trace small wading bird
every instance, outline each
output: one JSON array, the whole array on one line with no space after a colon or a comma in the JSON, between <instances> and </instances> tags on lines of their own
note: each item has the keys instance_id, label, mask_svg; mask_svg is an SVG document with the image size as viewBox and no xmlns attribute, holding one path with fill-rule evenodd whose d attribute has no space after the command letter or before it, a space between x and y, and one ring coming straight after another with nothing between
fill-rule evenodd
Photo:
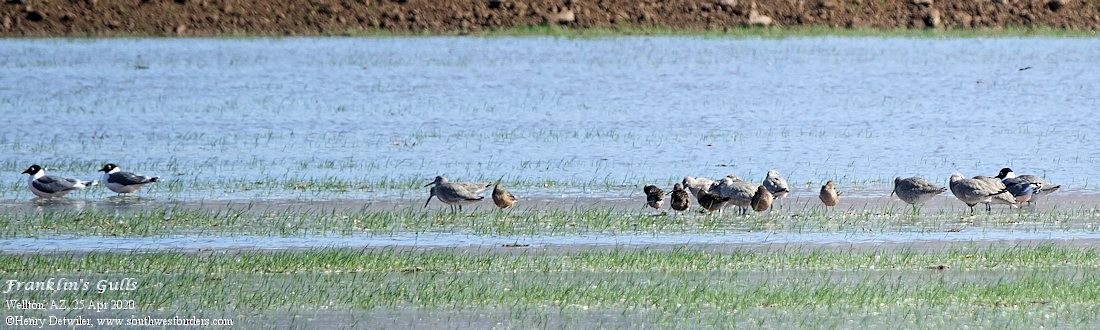
<instances>
[{"instance_id":1,"label":"small wading bird","mask_svg":"<svg viewBox=\"0 0 1100 330\"><path fill-rule=\"evenodd\" d=\"M690 205L690 197L687 191L683 187L681 183L676 183L673 188L670 194L671 196L670 208L677 211L685 211L689 209Z\"/></svg>"},{"instance_id":2,"label":"small wading bird","mask_svg":"<svg viewBox=\"0 0 1100 330\"><path fill-rule=\"evenodd\" d=\"M660 210L663 205L664 196L664 192L656 186L652 185L646 185L643 189L647 199L647 205L655 209Z\"/></svg>"},{"instance_id":3,"label":"small wading bird","mask_svg":"<svg viewBox=\"0 0 1100 330\"><path fill-rule=\"evenodd\" d=\"M773 169L768 171L765 179L763 180L762 185L767 188L769 192L774 198L777 205L779 200L788 194L789 188L787 181L779 175L778 171Z\"/></svg>"},{"instance_id":4,"label":"small wading bird","mask_svg":"<svg viewBox=\"0 0 1100 330\"><path fill-rule=\"evenodd\" d=\"M829 180L820 189L819 198L826 207L827 212L829 207L833 207L837 205L839 201L839 197L841 193L836 190L833 181Z\"/></svg>"},{"instance_id":5,"label":"small wading bird","mask_svg":"<svg viewBox=\"0 0 1100 330\"><path fill-rule=\"evenodd\" d=\"M125 194L132 193L137 191L147 184L158 182L159 178L155 177L145 176L123 171L116 164L108 163L103 166L99 171L104 173L102 179L108 189L119 194Z\"/></svg>"},{"instance_id":6,"label":"small wading bird","mask_svg":"<svg viewBox=\"0 0 1100 330\"><path fill-rule=\"evenodd\" d=\"M936 186L925 179L920 177L912 177L903 179L897 176L894 181L894 188L890 196L897 195L899 199L913 206L913 213L918 213L921 206L930 199L946 191L947 188Z\"/></svg>"},{"instance_id":7,"label":"small wading bird","mask_svg":"<svg viewBox=\"0 0 1100 330\"><path fill-rule=\"evenodd\" d=\"M46 170L35 163L21 173L30 175L27 182L29 190L37 197L46 198L61 197L73 191L80 190L96 184L96 181L86 181L47 175L45 174Z\"/></svg>"},{"instance_id":8,"label":"small wading bird","mask_svg":"<svg viewBox=\"0 0 1100 330\"><path fill-rule=\"evenodd\" d=\"M1018 207L1015 199L1002 180L993 177L983 176L975 176L971 179L978 181L989 189L996 191L1001 191L1001 193L991 196L989 201L984 202L987 208L987 212L991 212L991 204L1001 204L1008 205L1012 208Z\"/></svg>"},{"instance_id":9,"label":"small wading bird","mask_svg":"<svg viewBox=\"0 0 1100 330\"><path fill-rule=\"evenodd\" d=\"M479 194L488 189L489 185L478 183L456 182L452 183L442 176L436 176L432 182L423 187L432 186L429 191L430 194L424 205L425 209L433 197L437 197L438 199L451 207L452 212L461 211L463 205L475 203L485 198Z\"/></svg>"},{"instance_id":10,"label":"small wading bird","mask_svg":"<svg viewBox=\"0 0 1100 330\"><path fill-rule=\"evenodd\" d=\"M1010 179L1017 178L1033 184L1040 188L1026 198L1026 202L1030 204L1038 202L1043 197L1060 189L1061 185L1054 185L1039 176L1031 175L1024 175L1016 176L1014 172L1009 168L1002 168L996 178L1003 179ZM1009 184L1007 181L1006 186Z\"/></svg>"},{"instance_id":11,"label":"small wading bird","mask_svg":"<svg viewBox=\"0 0 1100 330\"><path fill-rule=\"evenodd\" d=\"M993 196L999 195L1004 193L1008 190L998 190L983 181L975 179L968 179L958 173L954 173L950 178L950 189L955 197L969 206L972 214L974 213L974 206L979 203L985 203L987 207L987 212L991 212L990 202Z\"/></svg>"},{"instance_id":12,"label":"small wading bird","mask_svg":"<svg viewBox=\"0 0 1100 330\"><path fill-rule=\"evenodd\" d=\"M752 203L753 196L758 189L756 185L750 182L744 181L731 174L723 178L713 190L720 196L729 199L728 204L732 204L739 207L739 214L746 215Z\"/></svg>"},{"instance_id":13,"label":"small wading bird","mask_svg":"<svg viewBox=\"0 0 1100 330\"><path fill-rule=\"evenodd\" d=\"M707 191L701 191L697 196L698 202L701 208L709 212L719 211L723 208L725 204L729 202L731 198L719 196L720 195Z\"/></svg>"},{"instance_id":14,"label":"small wading bird","mask_svg":"<svg viewBox=\"0 0 1100 330\"><path fill-rule=\"evenodd\" d=\"M513 206L517 200L515 196L505 189L501 182L502 178L498 179L494 185L493 191L491 196L496 206L501 209L505 209Z\"/></svg>"},{"instance_id":15,"label":"small wading bird","mask_svg":"<svg viewBox=\"0 0 1100 330\"><path fill-rule=\"evenodd\" d=\"M773 201L773 197L766 186L762 185L758 187L756 192L751 199L751 205L753 210L757 212L762 212L767 210L770 208Z\"/></svg>"}]
</instances>

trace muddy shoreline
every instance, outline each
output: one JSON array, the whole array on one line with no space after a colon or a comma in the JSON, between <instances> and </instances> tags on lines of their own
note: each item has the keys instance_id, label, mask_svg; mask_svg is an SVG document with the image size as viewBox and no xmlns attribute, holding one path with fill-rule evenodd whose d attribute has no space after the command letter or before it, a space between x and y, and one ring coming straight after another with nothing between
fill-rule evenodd
<instances>
[{"instance_id":1,"label":"muddy shoreline","mask_svg":"<svg viewBox=\"0 0 1100 330\"><path fill-rule=\"evenodd\" d=\"M363 33L404 33L455 34L534 27L557 26L573 29L611 28L659 28L677 30L719 31L749 26L874 29L1056 29L1094 31L1100 30L1100 2L1050 0L1010 1L1005 0L975 1L906 0L900 1L832 0L778 1L692 0L648 1L620 0L585 1L571 0L324 0L273 2L262 0L216 1L204 0L81 0L73 1L11 0L0 4L0 37L95 36L339 35Z\"/></svg>"}]
</instances>

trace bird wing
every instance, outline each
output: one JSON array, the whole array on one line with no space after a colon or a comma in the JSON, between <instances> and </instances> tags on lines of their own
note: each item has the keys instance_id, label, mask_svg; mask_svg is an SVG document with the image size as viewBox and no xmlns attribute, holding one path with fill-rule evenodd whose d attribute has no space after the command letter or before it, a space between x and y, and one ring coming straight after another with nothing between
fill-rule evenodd
<instances>
[{"instance_id":1,"label":"bird wing","mask_svg":"<svg viewBox=\"0 0 1100 330\"><path fill-rule=\"evenodd\" d=\"M52 176L44 176L32 181L32 186L39 191L51 194L64 191L75 189L75 184L79 182L77 180Z\"/></svg>"},{"instance_id":2,"label":"bird wing","mask_svg":"<svg viewBox=\"0 0 1100 330\"><path fill-rule=\"evenodd\" d=\"M113 183L123 185L130 185L143 184L151 182L151 177L140 175L135 174L130 172L117 172L109 175L107 181L109 183Z\"/></svg>"}]
</instances>

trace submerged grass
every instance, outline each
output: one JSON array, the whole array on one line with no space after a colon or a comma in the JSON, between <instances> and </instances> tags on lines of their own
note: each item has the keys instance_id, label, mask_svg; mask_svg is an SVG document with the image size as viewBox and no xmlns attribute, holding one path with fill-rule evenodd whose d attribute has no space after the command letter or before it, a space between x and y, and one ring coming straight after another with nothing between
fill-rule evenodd
<instances>
[{"instance_id":1,"label":"submerged grass","mask_svg":"<svg viewBox=\"0 0 1100 330\"><path fill-rule=\"evenodd\" d=\"M805 316L828 324L881 325L896 323L915 325L1000 324L1059 326L1095 326L1100 294L1099 251L1047 245L1029 247L959 246L937 252L897 251L786 250L717 252L684 248L668 250L628 249L559 251L551 250L369 250L339 249L300 251L206 253L107 253L27 255L0 255L0 271L6 279L29 281L53 278L136 278L141 285L134 291L16 292L6 299L133 299L143 312L172 310L199 311L207 315L234 315L243 311L260 314L347 311L352 314L402 313L451 315L453 321L472 320L460 311L494 314L507 310L502 319L523 324L541 324L548 312L578 322L601 320L619 324L634 322L676 324L686 319L704 321L707 327L751 320L765 324L799 322L788 315ZM651 314L632 321L629 315Z\"/></svg>"},{"instance_id":2,"label":"submerged grass","mask_svg":"<svg viewBox=\"0 0 1100 330\"><path fill-rule=\"evenodd\" d=\"M720 234L753 232L798 233L899 233L956 232L973 230L1093 232L1100 229L1100 212L1094 209L1057 209L1016 211L1012 210L991 214L966 215L950 210L927 211L918 216L909 213L908 209L889 205L858 210L824 212L818 207L806 207L749 216L737 216L734 211L710 214L688 213L658 214L637 209L580 205L569 208L538 207L503 211L479 208L456 214L439 207L421 208L419 201L389 208L320 206L312 207L307 204L276 207L255 205L201 207L175 206L121 206L83 210L65 205L15 211L0 212L0 237L35 237L45 235L111 236L229 235L290 236L331 235L387 235L430 232L495 236L616 235Z\"/></svg>"}]
</instances>

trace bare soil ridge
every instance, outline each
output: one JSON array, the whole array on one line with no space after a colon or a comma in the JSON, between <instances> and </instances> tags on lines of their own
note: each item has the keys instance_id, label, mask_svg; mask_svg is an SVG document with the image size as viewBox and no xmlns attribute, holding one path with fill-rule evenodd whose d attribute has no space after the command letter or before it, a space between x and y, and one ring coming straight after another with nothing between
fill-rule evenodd
<instances>
[{"instance_id":1,"label":"bare soil ridge","mask_svg":"<svg viewBox=\"0 0 1100 330\"><path fill-rule=\"evenodd\" d=\"M974 1L944 0L790 0L778 1L700 0L286 0L5 0L0 5L0 36L126 36L130 35L199 36L232 35L335 35L367 31L389 31L399 33L432 33L449 34L546 25L576 28L653 27L693 30L719 30L748 26L914 29L1007 28L1049 28L1093 31L1100 30L1100 2L1077 0L978 0Z\"/></svg>"}]
</instances>

